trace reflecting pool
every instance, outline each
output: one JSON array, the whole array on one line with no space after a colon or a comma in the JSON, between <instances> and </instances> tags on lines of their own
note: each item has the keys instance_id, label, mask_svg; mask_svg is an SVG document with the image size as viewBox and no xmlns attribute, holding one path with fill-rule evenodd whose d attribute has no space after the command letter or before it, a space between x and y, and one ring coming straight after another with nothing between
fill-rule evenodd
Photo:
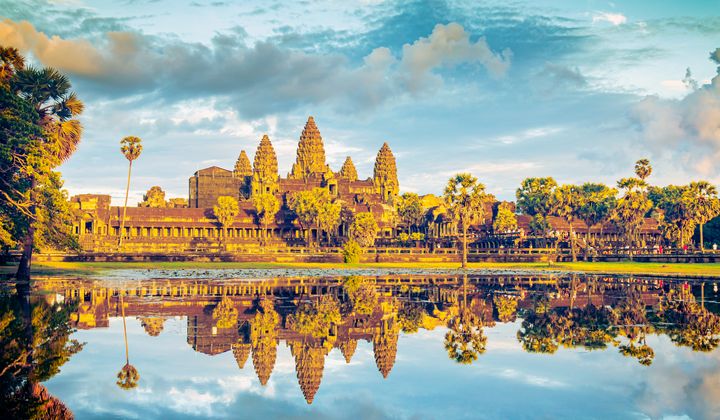
<instances>
[{"instance_id":1,"label":"reflecting pool","mask_svg":"<svg viewBox=\"0 0 720 420\"><path fill-rule=\"evenodd\" d=\"M6 285L0 300L2 417L38 416L86 418L649 418L678 417L703 419L720 418L720 327L717 283L711 281L568 275L477 275L384 273L378 276L280 277L261 279L162 278L36 279L31 289Z\"/></svg>"}]
</instances>

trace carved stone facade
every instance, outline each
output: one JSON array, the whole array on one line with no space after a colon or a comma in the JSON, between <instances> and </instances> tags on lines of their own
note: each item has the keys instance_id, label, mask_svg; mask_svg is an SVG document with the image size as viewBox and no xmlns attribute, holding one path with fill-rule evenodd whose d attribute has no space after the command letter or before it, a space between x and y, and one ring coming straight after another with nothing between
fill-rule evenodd
<instances>
[{"instance_id":1,"label":"carved stone facade","mask_svg":"<svg viewBox=\"0 0 720 420\"><path fill-rule=\"evenodd\" d=\"M131 253L144 252L169 253L193 251L205 253L220 242L220 233L212 209L222 195L237 198L240 212L227 230L222 246L226 252L258 243L260 229L252 200L254 194L273 193L280 203L280 210L275 217L275 223L268 226L273 236L270 241L273 246L292 245L303 245L306 237L288 205L294 194L316 188L327 189L332 199L341 204L344 211L353 213L366 212L372 213L381 229L378 236L389 239L395 235L395 220L390 198L397 194L398 186L395 160L386 143L378 154L374 178L358 179L357 171L350 157L346 159L341 169L336 173L327 165L323 141L314 119L310 117L304 127L298 145L296 161L286 179L279 176L277 155L268 135L264 135L258 144L252 166L246 151L241 151L232 170L214 166L198 170L189 179L188 209L171 206L161 207L128 208L124 232L120 232L121 207L110 206L110 197L105 195L80 195L72 198L71 202L77 211L78 219L75 230L81 237L81 244L85 251L98 252L117 251L113 247L118 235L125 235L124 250ZM341 236L347 232L350 221L343 221L339 229ZM315 229L309 229L308 237L320 235Z\"/></svg>"}]
</instances>

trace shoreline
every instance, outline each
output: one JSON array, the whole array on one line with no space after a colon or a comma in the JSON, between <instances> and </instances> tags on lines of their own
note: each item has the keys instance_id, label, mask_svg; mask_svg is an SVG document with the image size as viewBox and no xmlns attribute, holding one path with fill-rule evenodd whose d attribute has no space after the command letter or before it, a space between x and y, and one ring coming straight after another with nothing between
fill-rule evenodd
<instances>
[{"instance_id":1,"label":"shoreline","mask_svg":"<svg viewBox=\"0 0 720 420\"><path fill-rule=\"evenodd\" d=\"M104 272L110 272L118 270L231 270L262 269L322 270L335 271L341 270L354 271L380 269L387 270L402 269L463 272L457 263L366 263L353 264L333 263L288 263L204 262L77 262L35 262L33 266L33 275L100 275ZM468 273L482 271L488 273L511 271L522 273L557 274L633 275L671 278L704 279L720 279L720 263L650 263L628 262L569 262L549 264L545 263L468 263ZM16 265L0 266L0 274L5 276L14 274Z\"/></svg>"}]
</instances>

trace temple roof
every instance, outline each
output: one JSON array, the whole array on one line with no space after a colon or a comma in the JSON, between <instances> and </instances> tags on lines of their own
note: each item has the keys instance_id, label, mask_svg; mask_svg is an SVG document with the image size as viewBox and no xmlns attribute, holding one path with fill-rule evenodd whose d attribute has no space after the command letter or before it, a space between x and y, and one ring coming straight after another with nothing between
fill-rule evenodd
<instances>
[{"instance_id":1,"label":"temple roof","mask_svg":"<svg viewBox=\"0 0 720 420\"><path fill-rule=\"evenodd\" d=\"M302 179L313 173L325 173L328 169L325 160L326 158L324 149L323 140L312 116L310 116L301 134L297 151L296 162L293 166L289 178Z\"/></svg>"}]
</instances>

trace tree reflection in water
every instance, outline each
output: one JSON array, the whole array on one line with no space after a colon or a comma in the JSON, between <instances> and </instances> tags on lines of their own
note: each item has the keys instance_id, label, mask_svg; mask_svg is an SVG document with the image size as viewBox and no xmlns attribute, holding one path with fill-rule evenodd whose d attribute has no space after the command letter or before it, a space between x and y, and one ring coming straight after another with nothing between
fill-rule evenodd
<instances>
[{"instance_id":1,"label":"tree reflection in water","mask_svg":"<svg viewBox=\"0 0 720 420\"><path fill-rule=\"evenodd\" d=\"M48 380L59 372L61 367L75 354L82 349L83 344L69 338L73 330L70 323L70 316L76 309L76 305L58 303L47 300L40 296L30 296L29 284L18 284L16 292L4 290L0 293L0 369L0 418L11 418L70 419L74 415L63 402L50 394L41 382Z\"/></svg>"},{"instance_id":2,"label":"tree reflection in water","mask_svg":"<svg viewBox=\"0 0 720 420\"><path fill-rule=\"evenodd\" d=\"M652 365L656 352L648 343L650 335L665 335L677 345L706 353L720 346L720 322L715 304L697 301L698 285L650 279L600 277L464 276L387 276L372 277L277 279L265 281L176 279L143 281L122 293L99 282L64 283L56 282L40 287L65 297L65 303L77 299L81 305L54 306L41 300L34 302L33 317L44 320L36 326L49 341L44 345L24 337L27 323L16 321L24 316L17 296L6 296L3 305L3 392L19 404L33 394L38 401L51 401L49 395L31 386L49 378L81 346L67 339L73 327L86 329L106 326L112 305L138 319L149 336L164 334L163 320L184 315L188 320L188 343L197 351L213 356L231 351L238 369L248 369L246 361L251 360L260 385L268 385L276 363L279 342L287 345L294 360L298 384L308 404L319 398L326 357L336 349L349 364L362 340L371 345L376 367L384 379L390 376L395 365L400 335L440 329L445 338L442 344L450 361L467 365L480 360L489 347L486 332L498 323L515 326L518 345L527 352L551 354L570 349L601 351L611 349L645 366ZM137 372L128 369L117 378L129 387L137 384ZM33 357L44 362L26 365L28 343L35 347ZM125 328L126 366L130 366ZM21 370L18 381L10 380Z\"/></svg>"}]
</instances>

